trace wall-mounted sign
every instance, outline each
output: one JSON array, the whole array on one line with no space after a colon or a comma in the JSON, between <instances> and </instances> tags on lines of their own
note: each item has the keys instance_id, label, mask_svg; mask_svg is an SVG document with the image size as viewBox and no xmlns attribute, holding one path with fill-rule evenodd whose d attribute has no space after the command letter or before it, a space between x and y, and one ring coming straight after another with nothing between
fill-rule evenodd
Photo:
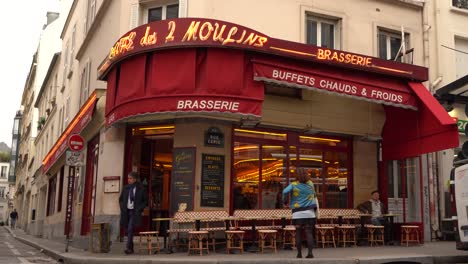
<instances>
[{"instance_id":1,"label":"wall-mounted sign","mask_svg":"<svg viewBox=\"0 0 468 264\"><path fill-rule=\"evenodd\" d=\"M174 148L173 153L173 162L171 182L171 215L180 210L185 210L189 211L193 210L194 187L195 165L196 149L192 147L185 148Z\"/></svg>"},{"instance_id":2,"label":"wall-mounted sign","mask_svg":"<svg viewBox=\"0 0 468 264\"><path fill-rule=\"evenodd\" d=\"M466 126L468 122L467 120L457 120L457 122L458 132L465 133L466 129Z\"/></svg>"},{"instance_id":3,"label":"wall-mounted sign","mask_svg":"<svg viewBox=\"0 0 468 264\"><path fill-rule=\"evenodd\" d=\"M205 132L205 136L204 143L205 141L205 146L216 147L224 147L224 134L219 128L215 127L211 127L206 131Z\"/></svg>"},{"instance_id":4,"label":"wall-mounted sign","mask_svg":"<svg viewBox=\"0 0 468 264\"><path fill-rule=\"evenodd\" d=\"M224 159L224 155L220 155L202 154L202 165L201 188L201 206L212 207L224 207Z\"/></svg>"},{"instance_id":5,"label":"wall-mounted sign","mask_svg":"<svg viewBox=\"0 0 468 264\"><path fill-rule=\"evenodd\" d=\"M66 153L66 165L71 166L83 166L84 164L84 153L82 152L73 151L67 150Z\"/></svg>"},{"instance_id":6,"label":"wall-mounted sign","mask_svg":"<svg viewBox=\"0 0 468 264\"><path fill-rule=\"evenodd\" d=\"M120 176L105 176L107 177L103 177L104 183L104 193L118 193L120 190Z\"/></svg>"}]
</instances>

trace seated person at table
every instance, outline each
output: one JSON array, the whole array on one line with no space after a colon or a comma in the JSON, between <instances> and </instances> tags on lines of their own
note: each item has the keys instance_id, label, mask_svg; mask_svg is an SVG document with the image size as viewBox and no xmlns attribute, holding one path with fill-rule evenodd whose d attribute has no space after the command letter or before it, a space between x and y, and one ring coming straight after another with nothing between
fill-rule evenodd
<instances>
[{"instance_id":1,"label":"seated person at table","mask_svg":"<svg viewBox=\"0 0 468 264\"><path fill-rule=\"evenodd\" d=\"M250 203L248 199L242 192L242 188L239 186L238 186L234 188L234 209L251 209Z\"/></svg>"},{"instance_id":2,"label":"seated person at table","mask_svg":"<svg viewBox=\"0 0 468 264\"><path fill-rule=\"evenodd\" d=\"M358 210L365 214L371 214L371 222L373 225L380 226L384 226L386 222L384 217L382 216L387 213L386 212L386 208L384 204L379 200L379 192L376 190L371 193L371 199L360 204L357 207Z\"/></svg>"}]
</instances>

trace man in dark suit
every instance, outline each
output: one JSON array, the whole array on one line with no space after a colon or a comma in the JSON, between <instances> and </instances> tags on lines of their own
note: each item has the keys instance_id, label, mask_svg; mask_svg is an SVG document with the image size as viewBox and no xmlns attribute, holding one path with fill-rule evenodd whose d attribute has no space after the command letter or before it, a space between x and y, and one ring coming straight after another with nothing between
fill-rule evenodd
<instances>
[{"instance_id":1,"label":"man in dark suit","mask_svg":"<svg viewBox=\"0 0 468 264\"><path fill-rule=\"evenodd\" d=\"M142 214L144 209L147 205L147 195L146 191L140 183L139 180L139 176L137 172L130 172L128 175L128 185L124 186L124 187L119 198L119 201L121 213L121 217L120 224L127 229L127 233L128 239L126 247L125 254L130 254L134 253L133 240L133 235L134 227L141 225L142 221Z\"/></svg>"}]
</instances>

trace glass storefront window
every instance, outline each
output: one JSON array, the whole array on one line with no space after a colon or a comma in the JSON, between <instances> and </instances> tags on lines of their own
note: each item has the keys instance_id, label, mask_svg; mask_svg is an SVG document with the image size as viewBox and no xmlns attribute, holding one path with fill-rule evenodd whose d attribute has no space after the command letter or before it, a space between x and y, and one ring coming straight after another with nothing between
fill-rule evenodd
<instances>
[{"instance_id":1,"label":"glass storefront window","mask_svg":"<svg viewBox=\"0 0 468 264\"><path fill-rule=\"evenodd\" d=\"M331 208L347 208L348 177L348 164L347 153L337 152L326 152L324 156L325 156L324 166L325 170L324 179L325 177L325 188L326 192L325 201L325 206Z\"/></svg>"},{"instance_id":2,"label":"glass storefront window","mask_svg":"<svg viewBox=\"0 0 468 264\"><path fill-rule=\"evenodd\" d=\"M245 137L262 139L275 140L286 141L287 137L287 133L282 133L270 132L253 130L241 129L235 129L235 135L238 136Z\"/></svg>"},{"instance_id":3,"label":"glass storefront window","mask_svg":"<svg viewBox=\"0 0 468 264\"><path fill-rule=\"evenodd\" d=\"M172 125L162 125L158 126L156 125L154 126L150 126L138 127L132 128L132 135L135 136L142 136L161 135L168 134L172 135L174 133L175 127Z\"/></svg>"},{"instance_id":4,"label":"glass storefront window","mask_svg":"<svg viewBox=\"0 0 468 264\"><path fill-rule=\"evenodd\" d=\"M303 148L299 148L299 159L296 158L296 154L291 154L290 158L295 167L303 167L307 169L315 186L315 190L320 203L323 198L323 182L322 173L323 169L322 162L323 162L322 155L322 151L315 149ZM294 172L291 176L291 180L295 180L295 175Z\"/></svg>"},{"instance_id":5,"label":"glass storefront window","mask_svg":"<svg viewBox=\"0 0 468 264\"><path fill-rule=\"evenodd\" d=\"M307 136L300 136L299 139L300 139L300 143L311 144L320 145L330 147L347 147L347 140L344 140L332 138L323 137Z\"/></svg>"},{"instance_id":6,"label":"glass storefront window","mask_svg":"<svg viewBox=\"0 0 468 264\"><path fill-rule=\"evenodd\" d=\"M295 180L295 167L303 167L307 169L315 186L319 202L326 208L348 208L348 182L350 161L348 159L348 154L349 139L343 138L311 137L290 132L286 133L238 129L234 129L233 183L234 192L233 199L234 209L247 208L257 208L266 209L282 207L281 200L282 191L290 182ZM334 151L335 147L341 147Z\"/></svg>"},{"instance_id":7,"label":"glass storefront window","mask_svg":"<svg viewBox=\"0 0 468 264\"><path fill-rule=\"evenodd\" d=\"M258 208L258 198L259 176L259 164L260 166L259 157L260 149L259 145L239 142L235 142L234 145L233 170L234 188L233 187L234 193L233 197L234 205L234 209L249 209Z\"/></svg>"},{"instance_id":8,"label":"glass storefront window","mask_svg":"<svg viewBox=\"0 0 468 264\"><path fill-rule=\"evenodd\" d=\"M284 146L262 145L262 171L261 176L262 182L261 186L262 192L262 209L270 209L281 208L281 193L285 186L287 180L286 159L286 155Z\"/></svg>"}]
</instances>

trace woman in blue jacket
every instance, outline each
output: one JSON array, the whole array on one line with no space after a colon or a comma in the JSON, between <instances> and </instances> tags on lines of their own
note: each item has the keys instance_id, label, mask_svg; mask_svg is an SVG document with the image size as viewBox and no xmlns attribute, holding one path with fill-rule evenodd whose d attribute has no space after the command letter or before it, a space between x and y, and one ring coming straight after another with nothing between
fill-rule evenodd
<instances>
[{"instance_id":1,"label":"woman in blue jacket","mask_svg":"<svg viewBox=\"0 0 468 264\"><path fill-rule=\"evenodd\" d=\"M302 250L301 245L302 239L302 230L305 230L307 242L308 250L307 258L313 258L313 233L316 222L316 218L318 215L318 202L313 182L310 178L308 172L303 168L296 168L296 180L289 184L283 191L283 203L287 208L287 198L289 193L291 193L289 206L292 210L292 221L296 228L296 236L297 258L302 258Z\"/></svg>"}]
</instances>

